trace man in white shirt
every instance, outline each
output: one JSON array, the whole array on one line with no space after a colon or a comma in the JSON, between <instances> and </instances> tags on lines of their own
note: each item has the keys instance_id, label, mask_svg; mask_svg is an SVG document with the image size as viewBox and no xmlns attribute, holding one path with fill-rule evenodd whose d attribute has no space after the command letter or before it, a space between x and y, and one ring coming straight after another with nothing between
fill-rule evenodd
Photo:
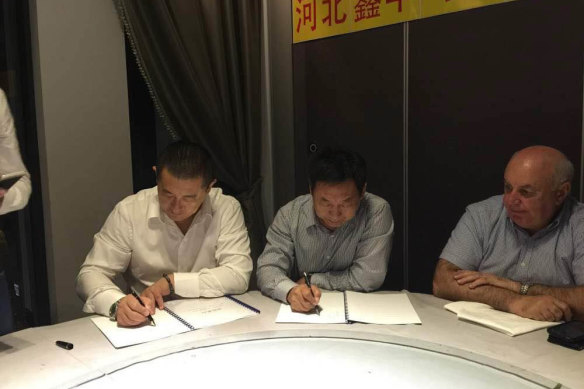
<instances>
[{"instance_id":1,"label":"man in white shirt","mask_svg":"<svg viewBox=\"0 0 584 389\"><path fill-rule=\"evenodd\" d=\"M0 188L0 215L19 210L26 206L31 193L31 183L29 174L21 158L13 118L10 111L5 93L0 88L0 174L6 174L16 172L22 172L26 173L8 190Z\"/></svg>"},{"instance_id":2,"label":"man in white shirt","mask_svg":"<svg viewBox=\"0 0 584 389\"><path fill-rule=\"evenodd\" d=\"M143 323L149 314L155 314L155 307L163 308L163 297L173 294L183 297L211 297L241 293L247 290L252 267L248 235L240 205L233 197L222 194L221 189L212 188L215 182L210 156L202 147L188 142L180 141L170 145L161 155L156 168L157 186L137 193L121 201L110 214L100 232L95 235L93 248L88 254L77 278L77 293L85 302L83 311L109 316L121 326L134 326ZM144 306L130 294L123 293L112 281L117 274L122 274L129 287L140 293Z\"/></svg>"},{"instance_id":3,"label":"man in white shirt","mask_svg":"<svg viewBox=\"0 0 584 389\"><path fill-rule=\"evenodd\" d=\"M7 190L0 186L0 216L23 208L27 205L31 192L31 183L29 174L21 158L14 122L4 91L0 88L0 175L18 172L26 173L13 185ZM9 283L5 274L3 261L6 256L4 252L7 248L7 244L4 237L4 233L0 230L0 335L11 332L13 327L12 322L12 314L10 297L8 285Z\"/></svg>"}]
</instances>

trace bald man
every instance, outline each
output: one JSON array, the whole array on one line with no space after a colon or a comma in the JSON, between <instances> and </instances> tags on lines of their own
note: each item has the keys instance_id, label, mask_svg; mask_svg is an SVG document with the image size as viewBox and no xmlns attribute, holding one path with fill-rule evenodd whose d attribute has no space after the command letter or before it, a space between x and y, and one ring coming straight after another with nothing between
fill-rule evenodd
<instances>
[{"instance_id":1,"label":"bald man","mask_svg":"<svg viewBox=\"0 0 584 389\"><path fill-rule=\"evenodd\" d=\"M500 310L537 320L555 321L576 319L584 321L584 206L569 195L574 171L572 163L558 150L543 146L532 146L519 151L513 155L504 172L504 194L470 205L458 223L441 255L436 267L433 283L433 294L444 299L482 302Z\"/></svg>"}]
</instances>

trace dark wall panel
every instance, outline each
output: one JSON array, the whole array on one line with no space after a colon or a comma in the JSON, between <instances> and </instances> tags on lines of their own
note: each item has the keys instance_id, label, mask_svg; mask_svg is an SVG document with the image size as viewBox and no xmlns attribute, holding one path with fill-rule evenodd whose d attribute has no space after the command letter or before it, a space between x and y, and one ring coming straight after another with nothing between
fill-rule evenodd
<instances>
[{"instance_id":1,"label":"dark wall panel","mask_svg":"<svg viewBox=\"0 0 584 389\"><path fill-rule=\"evenodd\" d=\"M523 0L411 22L410 26L409 107L409 285L411 291L430 292L435 263L452 230L468 204L502 192L503 169L512 152L529 145L544 144L559 148L575 163L579 178L582 124L582 100L584 40L584 1ZM577 180L573 188L575 195L579 193L580 184Z\"/></svg>"},{"instance_id":2,"label":"dark wall panel","mask_svg":"<svg viewBox=\"0 0 584 389\"><path fill-rule=\"evenodd\" d=\"M296 156L296 194L307 193L306 162L310 153L309 148L311 144L321 147L329 145L340 146L352 149L363 155L368 165L368 191L384 198L391 204L394 215L396 230L389 271L385 288L398 289L403 287L403 80L403 25L394 25L388 27L293 45L294 78L294 100Z\"/></svg>"}]
</instances>

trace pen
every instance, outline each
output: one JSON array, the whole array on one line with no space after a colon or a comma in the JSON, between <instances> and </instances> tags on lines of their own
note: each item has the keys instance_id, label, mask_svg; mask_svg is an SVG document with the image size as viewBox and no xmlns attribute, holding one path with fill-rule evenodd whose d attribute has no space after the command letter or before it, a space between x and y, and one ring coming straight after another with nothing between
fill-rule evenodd
<instances>
[{"instance_id":1,"label":"pen","mask_svg":"<svg viewBox=\"0 0 584 389\"><path fill-rule=\"evenodd\" d=\"M312 294L314 298L314 296L313 292L312 292L310 280L306 272L303 272L304 277L306 285L308 286L311 291L311 295ZM321 313L322 309L318 304L314 307L315 312L320 316L320 311Z\"/></svg>"},{"instance_id":2,"label":"pen","mask_svg":"<svg viewBox=\"0 0 584 389\"><path fill-rule=\"evenodd\" d=\"M58 346L64 349L69 350L73 349L74 345L71 343L63 341L59 341L59 340L55 342L57 346Z\"/></svg>"},{"instance_id":3,"label":"pen","mask_svg":"<svg viewBox=\"0 0 584 389\"><path fill-rule=\"evenodd\" d=\"M145 305L137 293L133 290L132 289L132 294L138 301L141 305L145 307ZM156 324L154 320L150 314L147 317L151 325L156 326Z\"/></svg>"}]
</instances>

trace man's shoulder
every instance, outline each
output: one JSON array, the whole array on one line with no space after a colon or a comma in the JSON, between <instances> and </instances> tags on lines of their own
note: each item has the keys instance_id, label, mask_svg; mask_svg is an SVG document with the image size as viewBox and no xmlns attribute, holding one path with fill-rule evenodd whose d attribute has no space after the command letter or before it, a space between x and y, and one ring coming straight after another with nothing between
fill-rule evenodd
<instances>
[{"instance_id":1,"label":"man's shoulder","mask_svg":"<svg viewBox=\"0 0 584 389\"><path fill-rule=\"evenodd\" d=\"M208 192L208 197L210 201L211 207L213 213L221 212L227 209L231 209L235 208L239 209L241 206L238 200L234 197L223 193L222 188L213 188Z\"/></svg>"},{"instance_id":2,"label":"man's shoulder","mask_svg":"<svg viewBox=\"0 0 584 389\"><path fill-rule=\"evenodd\" d=\"M123 212L126 212L134 216L144 213L144 214L148 213L149 208L150 204L157 203L157 187L145 189L133 194L128 196L123 199L116 205L116 209L117 209Z\"/></svg>"},{"instance_id":3,"label":"man's shoulder","mask_svg":"<svg viewBox=\"0 0 584 389\"><path fill-rule=\"evenodd\" d=\"M567 203L570 223L574 224L584 229L584 203L579 202L578 200L570 196L566 201Z\"/></svg>"},{"instance_id":4,"label":"man's shoulder","mask_svg":"<svg viewBox=\"0 0 584 389\"><path fill-rule=\"evenodd\" d=\"M367 204L368 204L370 208L374 209L378 209L386 207L390 207L388 201L381 197L372 193L366 192L363 196L363 201Z\"/></svg>"},{"instance_id":5,"label":"man's shoulder","mask_svg":"<svg viewBox=\"0 0 584 389\"><path fill-rule=\"evenodd\" d=\"M466 208L472 212L486 214L490 214L494 213L497 214L504 209L503 200L503 195L495 195L484 200L477 202L469 204Z\"/></svg>"}]
</instances>

